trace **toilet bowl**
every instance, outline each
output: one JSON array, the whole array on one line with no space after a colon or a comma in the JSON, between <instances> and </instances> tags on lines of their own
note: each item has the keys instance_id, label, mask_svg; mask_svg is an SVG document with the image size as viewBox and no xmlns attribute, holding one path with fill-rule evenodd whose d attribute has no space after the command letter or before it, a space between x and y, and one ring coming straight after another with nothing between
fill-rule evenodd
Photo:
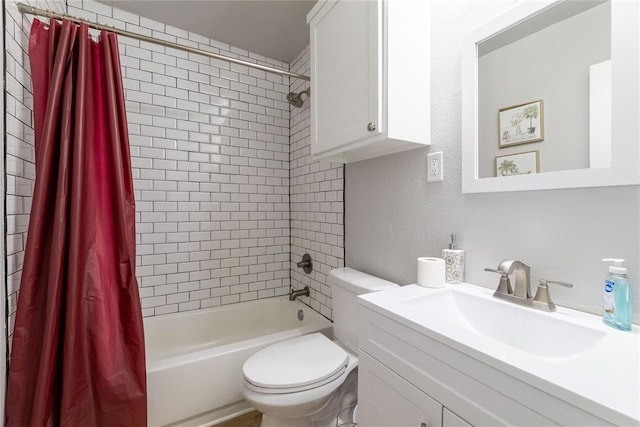
<instances>
[{"instance_id":1,"label":"toilet bowl","mask_svg":"<svg viewBox=\"0 0 640 427\"><path fill-rule=\"evenodd\" d=\"M351 391L351 402L355 405L355 380L347 380L357 366L357 358L320 333L315 333L277 343L253 355L245 364L243 370L245 384L243 393L252 406L263 414L263 426L312 426L324 425L323 420L327 421L327 426L335 424L335 415L339 411L343 400L348 399Z\"/></svg>"},{"instance_id":2,"label":"toilet bowl","mask_svg":"<svg viewBox=\"0 0 640 427\"><path fill-rule=\"evenodd\" d=\"M301 336L280 342L263 349L249 358L243 368L244 381L243 394L254 407L263 414L262 427L324 427L335 426L338 414L355 405L357 401L357 295L387 289L398 285L349 268L333 269L326 278L332 291L335 342L320 333Z\"/></svg>"}]
</instances>

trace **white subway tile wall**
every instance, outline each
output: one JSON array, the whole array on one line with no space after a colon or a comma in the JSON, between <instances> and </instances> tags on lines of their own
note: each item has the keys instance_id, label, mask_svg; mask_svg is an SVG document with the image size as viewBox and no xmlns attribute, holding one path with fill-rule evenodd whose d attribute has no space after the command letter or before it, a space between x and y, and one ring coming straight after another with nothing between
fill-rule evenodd
<instances>
[{"instance_id":1,"label":"white subway tile wall","mask_svg":"<svg viewBox=\"0 0 640 427\"><path fill-rule=\"evenodd\" d=\"M5 43L5 84L6 102L5 106L6 128L6 167L5 171L6 185L6 242L8 317L8 330L12 333L14 324L18 290L21 276L28 223L31 206L35 174L34 134L32 119L33 101L28 55L29 33L33 17L20 14L15 1L5 1L4 6L5 25L4 29ZM65 1L48 0L50 1L23 1L32 6L64 13L66 9Z\"/></svg>"},{"instance_id":2,"label":"white subway tile wall","mask_svg":"<svg viewBox=\"0 0 640 427\"><path fill-rule=\"evenodd\" d=\"M236 65L120 36L120 52L128 119L136 203L137 271L144 317L196 309L287 294L291 281L295 289L309 284L312 298L302 300L327 317L331 318L331 292L324 282L329 269L343 266L343 166L312 161L309 152L309 104L290 113L285 94L307 88L307 83ZM7 277L10 333L13 329L35 173L31 86L27 53L31 17L20 15L13 1L6 2L7 85ZM35 6L97 21L105 24L221 54L288 70L290 65L93 1L67 1L28 2ZM308 277L294 266L305 251L312 255L315 271ZM300 53L291 70L309 74L309 48Z\"/></svg>"},{"instance_id":3,"label":"white subway tile wall","mask_svg":"<svg viewBox=\"0 0 640 427\"><path fill-rule=\"evenodd\" d=\"M302 108L292 108L291 113L290 143L291 191L291 285L297 290L309 285L311 298L301 298L312 308L331 319L331 291L326 282L326 276L330 269L344 267L344 217L343 190L344 186L343 165L324 161L314 161L310 153L310 102L306 101ZM309 58L310 54L308 46L292 63L291 71L308 75L310 71ZM302 257L303 253L309 253L313 261L313 272L308 275L295 265ZM309 83L291 78L291 90L296 93L309 88Z\"/></svg>"},{"instance_id":4,"label":"white subway tile wall","mask_svg":"<svg viewBox=\"0 0 640 427\"><path fill-rule=\"evenodd\" d=\"M285 97L289 89L289 79L249 68L144 42L120 37L121 57L127 107L136 203L137 251L137 268L143 312L147 316L197 309L287 294L289 287L289 107ZM288 64L268 59L198 35L91 1L69 2L69 13L180 44L288 70Z\"/></svg>"},{"instance_id":5,"label":"white subway tile wall","mask_svg":"<svg viewBox=\"0 0 640 427\"><path fill-rule=\"evenodd\" d=\"M128 118L136 202L137 270L144 316L196 309L286 294L289 289L290 230L289 225L289 106L285 99L289 89L289 79L256 70L120 36L120 51ZM92 1L69 1L68 14L210 51L288 70L288 64L272 60ZM23 247L29 203L24 202L12 210L21 226L21 239L14 246ZM33 179L32 132L26 152L30 160L28 177ZM9 162L14 169L25 168L25 162ZM11 294L14 299L19 281L12 280ZM25 88L30 86L28 73L23 72ZM18 44L26 49L26 34ZM11 269L15 277L20 265ZM31 184L24 192L30 196ZM21 253L11 255L18 261ZM23 52L19 62L27 60ZM14 175L26 175L18 169ZM30 110L25 116L30 121Z\"/></svg>"}]
</instances>

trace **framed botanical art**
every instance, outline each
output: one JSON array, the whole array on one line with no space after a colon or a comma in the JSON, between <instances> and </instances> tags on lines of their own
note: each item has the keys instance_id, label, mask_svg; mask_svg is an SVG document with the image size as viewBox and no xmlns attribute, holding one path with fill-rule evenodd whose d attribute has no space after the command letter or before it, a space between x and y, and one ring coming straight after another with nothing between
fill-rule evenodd
<instances>
[{"instance_id":1,"label":"framed botanical art","mask_svg":"<svg viewBox=\"0 0 640 427\"><path fill-rule=\"evenodd\" d=\"M537 151L532 151L500 156L495 157L495 176L498 177L531 174L539 173L539 152Z\"/></svg>"},{"instance_id":2,"label":"framed botanical art","mask_svg":"<svg viewBox=\"0 0 640 427\"><path fill-rule=\"evenodd\" d=\"M543 99L531 102L504 108L499 110L499 147L502 148L515 145L541 141L544 139L544 122Z\"/></svg>"}]
</instances>

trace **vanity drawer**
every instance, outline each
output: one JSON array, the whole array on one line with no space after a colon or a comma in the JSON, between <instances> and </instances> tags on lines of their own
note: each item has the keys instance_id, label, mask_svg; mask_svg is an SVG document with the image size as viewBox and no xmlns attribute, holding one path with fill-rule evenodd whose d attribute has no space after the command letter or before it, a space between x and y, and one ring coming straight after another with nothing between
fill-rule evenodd
<instances>
[{"instance_id":1,"label":"vanity drawer","mask_svg":"<svg viewBox=\"0 0 640 427\"><path fill-rule=\"evenodd\" d=\"M474 425L611 425L600 418L491 366L458 349L453 348L435 339L417 332L408 325L402 324L361 305L360 350L371 356L417 388Z\"/></svg>"}]
</instances>

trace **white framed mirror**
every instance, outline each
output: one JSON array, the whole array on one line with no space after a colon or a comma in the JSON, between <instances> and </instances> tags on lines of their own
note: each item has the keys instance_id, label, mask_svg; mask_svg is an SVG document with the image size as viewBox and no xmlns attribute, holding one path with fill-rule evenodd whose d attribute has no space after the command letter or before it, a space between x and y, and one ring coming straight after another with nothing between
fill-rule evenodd
<instances>
[{"instance_id":1,"label":"white framed mirror","mask_svg":"<svg viewBox=\"0 0 640 427\"><path fill-rule=\"evenodd\" d=\"M462 58L462 193L474 193L631 185L640 184L640 2L624 0L525 0L517 4L500 16L471 32L464 38Z\"/></svg>"}]
</instances>

